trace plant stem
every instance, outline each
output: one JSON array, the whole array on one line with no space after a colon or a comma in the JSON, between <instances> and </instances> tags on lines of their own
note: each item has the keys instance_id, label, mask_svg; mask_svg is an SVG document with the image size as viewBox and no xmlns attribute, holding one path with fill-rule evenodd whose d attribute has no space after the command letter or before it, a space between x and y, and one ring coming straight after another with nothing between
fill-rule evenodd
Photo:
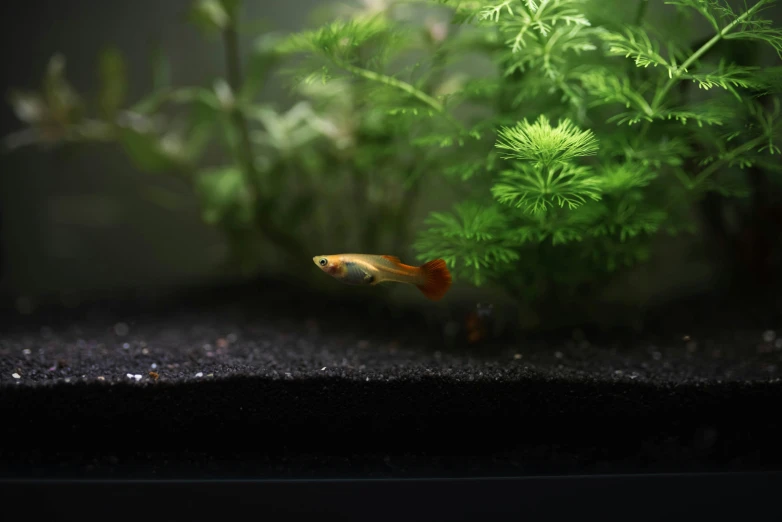
<instances>
[{"instance_id":1,"label":"plant stem","mask_svg":"<svg viewBox=\"0 0 782 522\"><path fill-rule=\"evenodd\" d=\"M649 0L640 0L636 13L635 21L635 25L640 25L642 21L645 16L648 6Z\"/></svg>"},{"instance_id":2,"label":"plant stem","mask_svg":"<svg viewBox=\"0 0 782 522\"><path fill-rule=\"evenodd\" d=\"M722 158L712 163L707 167L696 175L692 182L691 187L695 187L703 182L719 168L737 156L743 153L753 149L764 143L768 139L764 136L760 136L741 145L737 147L729 152Z\"/></svg>"},{"instance_id":3,"label":"plant stem","mask_svg":"<svg viewBox=\"0 0 782 522\"><path fill-rule=\"evenodd\" d=\"M231 121L239 133L240 141L237 153L242 164L246 184L250 191L251 200L258 211L256 221L257 225L266 238L281 249L289 256L299 262L303 262L307 257L305 250L294 237L275 225L268 211L268 207L262 199L262 190L254 158L249 132L249 124L238 106L234 106L231 110ZM238 93L242 83L242 78L236 21L232 18L222 33L226 52L227 78L228 83L233 93Z\"/></svg>"},{"instance_id":4,"label":"plant stem","mask_svg":"<svg viewBox=\"0 0 782 522\"><path fill-rule=\"evenodd\" d=\"M340 60L334 60L338 65L347 71L353 74L374 82L381 83L399 89L416 98L420 101L426 104L443 116L452 124L461 129L461 124L446 111L444 106L436 99L408 83L398 79L350 64Z\"/></svg>"},{"instance_id":5,"label":"plant stem","mask_svg":"<svg viewBox=\"0 0 782 522\"><path fill-rule=\"evenodd\" d=\"M760 1L726 26L698 49L680 66L675 69L670 75L669 79L666 83L656 94L652 103L653 109L658 109L664 98L673 86L687 70L691 65L707 52L718 42L744 20L755 12L764 2Z\"/></svg>"},{"instance_id":6,"label":"plant stem","mask_svg":"<svg viewBox=\"0 0 782 522\"><path fill-rule=\"evenodd\" d=\"M237 153L244 168L245 180L251 191L252 200L257 202L261 192L256 168L252 153L252 147L249 135L249 127L244 116L238 107L233 106L230 115L233 123L239 133L240 141ZM228 83L233 93L237 93L242 83L239 53L238 38L234 21L231 21L223 32L223 36L226 54L227 78Z\"/></svg>"},{"instance_id":7,"label":"plant stem","mask_svg":"<svg viewBox=\"0 0 782 522\"><path fill-rule=\"evenodd\" d=\"M370 80L388 85L399 89L415 97L430 106L438 112L444 112L444 108L440 102L406 82L398 79L340 61L338 63L341 67L354 74Z\"/></svg>"},{"instance_id":8,"label":"plant stem","mask_svg":"<svg viewBox=\"0 0 782 522\"><path fill-rule=\"evenodd\" d=\"M678 67L671 73L667 82L656 93L651 104L652 111L658 110L665 97L673 86L687 70L691 65L707 52L720 40L732 30L737 25L756 11L764 2L762 0L738 17L716 34L691 55L682 65ZM650 127L650 121L645 121L637 138L639 144L646 136ZM645 11L648 0L642 0L637 13L637 17L639 22Z\"/></svg>"}]
</instances>

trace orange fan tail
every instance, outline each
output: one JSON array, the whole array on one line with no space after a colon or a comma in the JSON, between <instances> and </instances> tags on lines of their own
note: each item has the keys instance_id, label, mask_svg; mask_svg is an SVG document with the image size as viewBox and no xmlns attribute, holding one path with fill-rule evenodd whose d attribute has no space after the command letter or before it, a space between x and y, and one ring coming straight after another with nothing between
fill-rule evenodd
<instances>
[{"instance_id":1,"label":"orange fan tail","mask_svg":"<svg viewBox=\"0 0 782 522\"><path fill-rule=\"evenodd\" d=\"M444 260L440 259L436 259L426 263L420 267L423 273L425 283L416 285L428 299L435 301L440 300L450 288L452 280L451 275Z\"/></svg>"}]
</instances>

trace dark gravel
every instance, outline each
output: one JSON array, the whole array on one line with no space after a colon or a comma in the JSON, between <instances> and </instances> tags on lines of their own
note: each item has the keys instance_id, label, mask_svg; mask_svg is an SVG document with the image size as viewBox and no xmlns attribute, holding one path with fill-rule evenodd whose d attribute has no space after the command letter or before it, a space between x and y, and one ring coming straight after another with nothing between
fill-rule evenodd
<instances>
[{"instance_id":1,"label":"dark gravel","mask_svg":"<svg viewBox=\"0 0 782 522\"><path fill-rule=\"evenodd\" d=\"M151 308L104 305L65 311L54 310L27 318L8 316L0 337L0 408L5 442L0 449L3 474L17 476L241 476L264 477L478 475L782 469L782 421L777 413L782 397L782 348L774 330L712 328L710 336L697 329L603 337L581 332L560 332L518 340L496 339L468 347L458 342L442 343L442 323L428 326L405 314L373 316L371 306L334 303L318 307L289 295L275 304L268 293L263 306L240 300L210 300Z\"/></svg>"}]
</instances>

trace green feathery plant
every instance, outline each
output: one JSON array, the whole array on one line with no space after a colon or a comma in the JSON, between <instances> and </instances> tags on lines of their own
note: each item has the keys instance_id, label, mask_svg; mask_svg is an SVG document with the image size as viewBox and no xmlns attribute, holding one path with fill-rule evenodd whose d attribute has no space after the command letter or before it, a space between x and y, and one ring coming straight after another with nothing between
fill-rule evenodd
<instances>
[{"instance_id":1,"label":"green feathery plant","mask_svg":"<svg viewBox=\"0 0 782 522\"><path fill-rule=\"evenodd\" d=\"M450 209L431 212L414 244L420 260L443 257L458 278L479 285L493 283L519 297L540 295L553 281L571 289L650 258L652 241L659 235L696 230L689 211L709 190L733 197L748 193L747 182L735 170L757 164L771 171L780 169L780 70L729 61L725 47L741 40L782 55L782 31L761 16L772 1L762 0L738 12L720 0L666 1L668 14L693 25L693 13L705 19L714 34L694 48L682 26L650 27L643 22L648 1L639 0L635 11L622 18L624 2L560 0L433 0L429 1L385 2L375 12L349 16L289 37L278 49L283 53L301 53L308 58L293 77L296 83L348 82L372 110L398 125L394 149L401 157L411 153L429 176L442 176L462 198ZM432 49L414 38L417 19L439 28L437 44ZM477 74L467 58L482 58L488 74Z\"/></svg>"}]
</instances>

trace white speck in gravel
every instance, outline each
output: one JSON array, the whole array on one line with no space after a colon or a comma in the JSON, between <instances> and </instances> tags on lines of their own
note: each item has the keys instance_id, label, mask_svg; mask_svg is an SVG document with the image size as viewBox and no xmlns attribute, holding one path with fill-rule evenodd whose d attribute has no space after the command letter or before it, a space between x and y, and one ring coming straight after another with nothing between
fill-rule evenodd
<instances>
[{"instance_id":1,"label":"white speck in gravel","mask_svg":"<svg viewBox=\"0 0 782 522\"><path fill-rule=\"evenodd\" d=\"M103 376L99 376L96 378L100 381L105 381L105 377Z\"/></svg>"},{"instance_id":2,"label":"white speck in gravel","mask_svg":"<svg viewBox=\"0 0 782 522\"><path fill-rule=\"evenodd\" d=\"M157 368L157 364L156 363L152 363L151 365L151 369L153 369L153 370Z\"/></svg>"},{"instance_id":3,"label":"white speck in gravel","mask_svg":"<svg viewBox=\"0 0 782 522\"><path fill-rule=\"evenodd\" d=\"M766 330L763 334L763 339L765 342L770 343L774 341L776 337L776 332L772 330Z\"/></svg>"},{"instance_id":4,"label":"white speck in gravel","mask_svg":"<svg viewBox=\"0 0 782 522\"><path fill-rule=\"evenodd\" d=\"M195 377L199 378L203 377L203 373L201 372L199 372L195 374Z\"/></svg>"},{"instance_id":5,"label":"white speck in gravel","mask_svg":"<svg viewBox=\"0 0 782 522\"><path fill-rule=\"evenodd\" d=\"M23 352L24 355L29 355L31 354L31 350L29 349L24 349Z\"/></svg>"},{"instance_id":6,"label":"white speck in gravel","mask_svg":"<svg viewBox=\"0 0 782 522\"><path fill-rule=\"evenodd\" d=\"M67 383L69 383L71 380L71 378L69 377L67 377L63 380Z\"/></svg>"},{"instance_id":7,"label":"white speck in gravel","mask_svg":"<svg viewBox=\"0 0 782 522\"><path fill-rule=\"evenodd\" d=\"M128 350L130 348L130 344L128 343L123 343L122 348L126 350Z\"/></svg>"},{"instance_id":8,"label":"white speck in gravel","mask_svg":"<svg viewBox=\"0 0 782 522\"><path fill-rule=\"evenodd\" d=\"M17 373L13 373L12 376L15 379L19 379L22 377Z\"/></svg>"},{"instance_id":9,"label":"white speck in gravel","mask_svg":"<svg viewBox=\"0 0 782 522\"><path fill-rule=\"evenodd\" d=\"M142 375L138 374L136 374L132 376L137 382L142 379Z\"/></svg>"},{"instance_id":10,"label":"white speck in gravel","mask_svg":"<svg viewBox=\"0 0 782 522\"><path fill-rule=\"evenodd\" d=\"M328 367L325 367L321 368L321 371L325 371L327 368Z\"/></svg>"},{"instance_id":11,"label":"white speck in gravel","mask_svg":"<svg viewBox=\"0 0 782 522\"><path fill-rule=\"evenodd\" d=\"M133 374L128 373L127 375L126 373L126 377L130 379L131 378L133 378Z\"/></svg>"}]
</instances>

